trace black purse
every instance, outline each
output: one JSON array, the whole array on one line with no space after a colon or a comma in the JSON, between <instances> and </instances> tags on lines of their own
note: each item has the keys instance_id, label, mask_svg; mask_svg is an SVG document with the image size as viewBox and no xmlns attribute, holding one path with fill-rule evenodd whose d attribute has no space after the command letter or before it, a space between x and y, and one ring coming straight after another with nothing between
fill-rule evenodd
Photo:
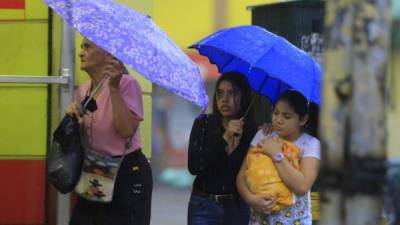
<instances>
[{"instance_id":1,"label":"black purse","mask_svg":"<svg viewBox=\"0 0 400 225\"><path fill-rule=\"evenodd\" d=\"M56 189L62 193L67 193L72 192L79 181L83 165L84 155L84 149L81 142L80 125L76 117L65 115L61 122L53 134L53 139L51 147L46 157L46 168L49 179ZM87 110L93 112L98 108L93 97L105 81L108 76L105 76L90 96L86 96L84 100L81 103L80 114L84 115Z\"/></svg>"},{"instance_id":2,"label":"black purse","mask_svg":"<svg viewBox=\"0 0 400 225\"><path fill-rule=\"evenodd\" d=\"M83 164L84 152L80 138L80 126L78 120L74 117L66 115L63 119L58 127L53 134L53 140L50 151L47 155L46 160L47 168L47 172L49 179L56 189L62 193L67 193L73 191L75 186L79 180Z\"/></svg>"}]
</instances>

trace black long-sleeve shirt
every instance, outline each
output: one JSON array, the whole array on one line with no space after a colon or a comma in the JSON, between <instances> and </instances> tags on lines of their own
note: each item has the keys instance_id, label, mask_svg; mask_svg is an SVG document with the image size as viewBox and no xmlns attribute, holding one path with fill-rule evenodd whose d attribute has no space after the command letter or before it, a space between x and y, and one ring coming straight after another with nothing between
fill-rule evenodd
<instances>
[{"instance_id":1,"label":"black long-sleeve shirt","mask_svg":"<svg viewBox=\"0 0 400 225\"><path fill-rule=\"evenodd\" d=\"M223 138L224 128L217 125L212 115L207 115L196 118L191 131L189 144L188 165L190 173L196 176L193 186L194 189L213 194L237 194L236 183L236 177L249 147L250 142L257 131L257 126L253 123L249 122L245 122L243 133L240 142L234 151L229 156L225 150L227 143Z\"/></svg>"}]
</instances>

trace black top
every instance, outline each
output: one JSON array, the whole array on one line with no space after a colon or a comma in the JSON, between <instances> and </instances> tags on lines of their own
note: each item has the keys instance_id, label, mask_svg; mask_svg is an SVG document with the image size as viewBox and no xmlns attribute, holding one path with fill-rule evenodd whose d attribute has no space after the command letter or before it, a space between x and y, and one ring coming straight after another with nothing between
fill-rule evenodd
<instances>
[{"instance_id":1,"label":"black top","mask_svg":"<svg viewBox=\"0 0 400 225\"><path fill-rule=\"evenodd\" d=\"M248 122L245 123L242 137L239 144L235 150L229 155L224 151L227 143L223 138L224 129L221 125L217 125L212 115L204 115L197 118L194 122L191 132L189 144L188 166L190 173L196 176L193 186L194 189L211 194L237 194L236 183L236 177L253 137L257 131L257 127L254 123Z\"/></svg>"}]
</instances>

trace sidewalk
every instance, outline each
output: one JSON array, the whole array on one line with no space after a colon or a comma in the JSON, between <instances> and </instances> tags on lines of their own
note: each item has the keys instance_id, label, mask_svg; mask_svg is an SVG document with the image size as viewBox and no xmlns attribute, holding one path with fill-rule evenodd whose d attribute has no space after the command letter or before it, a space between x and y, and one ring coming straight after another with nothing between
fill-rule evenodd
<instances>
[{"instance_id":1,"label":"sidewalk","mask_svg":"<svg viewBox=\"0 0 400 225\"><path fill-rule=\"evenodd\" d=\"M190 196L190 189L177 189L160 184L158 184L155 182L153 190L152 202L152 206L151 225L187 225L187 207Z\"/></svg>"}]
</instances>

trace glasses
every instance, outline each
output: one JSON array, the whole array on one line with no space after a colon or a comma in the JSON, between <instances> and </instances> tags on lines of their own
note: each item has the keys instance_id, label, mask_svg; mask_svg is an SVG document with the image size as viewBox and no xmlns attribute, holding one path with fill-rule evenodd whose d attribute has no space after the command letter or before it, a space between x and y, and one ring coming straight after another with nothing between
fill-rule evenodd
<instances>
[{"instance_id":1,"label":"glasses","mask_svg":"<svg viewBox=\"0 0 400 225\"><path fill-rule=\"evenodd\" d=\"M222 90L217 90L216 95L216 97L218 100L224 98L225 94L226 95L231 98L235 98L236 96L240 95L240 92L236 91L230 90L226 92Z\"/></svg>"}]
</instances>

